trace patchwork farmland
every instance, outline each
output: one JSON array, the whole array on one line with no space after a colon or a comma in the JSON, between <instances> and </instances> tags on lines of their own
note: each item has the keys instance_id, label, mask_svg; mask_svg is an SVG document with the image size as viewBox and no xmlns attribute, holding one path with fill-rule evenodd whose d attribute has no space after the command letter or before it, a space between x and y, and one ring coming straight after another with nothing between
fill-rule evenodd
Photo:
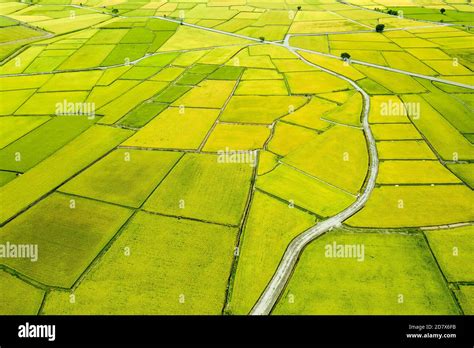
<instances>
[{"instance_id":1,"label":"patchwork farmland","mask_svg":"<svg viewBox=\"0 0 474 348\"><path fill-rule=\"evenodd\" d=\"M153 314L215 315L404 314L474 314L474 65L473 6L467 0L80 0L0 1L0 297L0 315Z\"/></svg>"}]
</instances>

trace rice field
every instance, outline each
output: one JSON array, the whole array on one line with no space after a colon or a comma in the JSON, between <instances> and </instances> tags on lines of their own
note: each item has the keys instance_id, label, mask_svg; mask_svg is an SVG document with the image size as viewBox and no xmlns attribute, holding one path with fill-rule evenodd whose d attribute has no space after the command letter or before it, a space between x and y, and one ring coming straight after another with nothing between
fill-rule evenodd
<instances>
[{"instance_id":1,"label":"rice field","mask_svg":"<svg viewBox=\"0 0 474 348\"><path fill-rule=\"evenodd\" d=\"M0 314L123 314L248 315L274 273L289 243L309 228L348 209L368 189L368 200L359 210L307 246L271 314L472 314L474 306L471 265L474 175L473 70L472 5L453 2L415 1L207 1L196 0L75 2L46 0L29 4L7 1L0 6L0 242L37 244L40 256L36 262L19 258L0 258ZM325 244L336 243L365 245L365 261L327 258L324 254ZM373 190L367 181L371 163L367 126L375 138L378 172ZM386 25L377 33L376 24Z\"/></svg>"}]
</instances>

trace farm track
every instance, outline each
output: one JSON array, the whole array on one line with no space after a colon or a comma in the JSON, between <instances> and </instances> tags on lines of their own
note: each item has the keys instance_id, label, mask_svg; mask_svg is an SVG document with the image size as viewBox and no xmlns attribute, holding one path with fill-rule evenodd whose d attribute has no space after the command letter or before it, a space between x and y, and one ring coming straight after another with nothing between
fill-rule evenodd
<instances>
[{"instance_id":1,"label":"farm track","mask_svg":"<svg viewBox=\"0 0 474 348\"><path fill-rule=\"evenodd\" d=\"M312 241L326 232L338 227L347 219L363 208L375 186L375 183L378 171L378 156L374 139L368 121L368 116L370 108L370 97L366 92L353 81L346 77L337 73L314 64L305 59L289 46L286 47L297 56L305 63L344 80L352 85L358 92L362 94L364 101L364 105L362 113L362 125L368 146L369 154L369 170L364 189L353 204L336 215L318 223L293 239L288 246L275 273L257 302L252 309L250 315L268 315L282 294L285 287L295 267L300 255L305 247Z\"/></svg>"}]
</instances>

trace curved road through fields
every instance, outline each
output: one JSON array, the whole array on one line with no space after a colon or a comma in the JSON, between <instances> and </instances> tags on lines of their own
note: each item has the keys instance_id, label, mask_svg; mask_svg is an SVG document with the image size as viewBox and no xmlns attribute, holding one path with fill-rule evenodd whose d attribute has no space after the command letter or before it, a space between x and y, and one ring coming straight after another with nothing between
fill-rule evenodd
<instances>
[{"instance_id":1,"label":"curved road through fields","mask_svg":"<svg viewBox=\"0 0 474 348\"><path fill-rule=\"evenodd\" d=\"M250 313L252 315L268 315L281 295L289 279L299 257L306 245L324 233L336 227L340 226L343 222L361 209L367 201L375 185L378 169L379 161L374 138L371 131L368 120L368 115L370 108L370 97L366 92L353 81L346 77L327 69L314 64L306 60L293 49L289 47L290 51L296 55L307 64L315 67L325 72L340 78L351 84L356 90L362 94L364 101L364 106L362 114L362 125L368 146L369 154L369 170L368 175L363 193L359 195L356 201L346 209L334 216L318 223L293 239L287 248L274 275Z\"/></svg>"}]
</instances>

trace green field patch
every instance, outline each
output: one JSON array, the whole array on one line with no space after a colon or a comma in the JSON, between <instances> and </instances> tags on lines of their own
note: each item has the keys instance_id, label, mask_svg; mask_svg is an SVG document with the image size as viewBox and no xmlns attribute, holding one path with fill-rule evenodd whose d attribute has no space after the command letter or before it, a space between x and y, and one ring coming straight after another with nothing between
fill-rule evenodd
<instances>
[{"instance_id":1,"label":"green field patch","mask_svg":"<svg viewBox=\"0 0 474 348\"><path fill-rule=\"evenodd\" d=\"M474 159L474 146L465 138L444 118L421 97L414 95L405 95L401 98L406 102L415 103L419 103L421 116L419 117L410 116L414 124L423 134L436 151L443 159L447 160L468 159Z\"/></svg>"},{"instance_id":2,"label":"green field patch","mask_svg":"<svg viewBox=\"0 0 474 348\"><path fill-rule=\"evenodd\" d=\"M330 45L331 49L338 50L350 50L354 49L359 50L365 50L386 51L401 51L402 49L398 46L392 42L370 41L334 41L330 38ZM345 37L348 35L344 35L344 39Z\"/></svg>"},{"instance_id":3,"label":"green field patch","mask_svg":"<svg viewBox=\"0 0 474 348\"><path fill-rule=\"evenodd\" d=\"M411 124L407 123L408 124L375 124L371 125L371 129L376 140L417 140L422 138L415 127Z\"/></svg>"},{"instance_id":4,"label":"green field patch","mask_svg":"<svg viewBox=\"0 0 474 348\"><path fill-rule=\"evenodd\" d=\"M410 76L388 71L370 67L359 65L355 65L356 69L361 72L369 78L374 81L381 85L390 91L397 94L400 93L420 93L425 92L425 88L420 84L416 80Z\"/></svg>"},{"instance_id":5,"label":"green field patch","mask_svg":"<svg viewBox=\"0 0 474 348\"><path fill-rule=\"evenodd\" d=\"M0 118L0 149L1 149L23 136L32 130L38 127L50 119L49 117L43 116L7 116Z\"/></svg>"},{"instance_id":6,"label":"green field patch","mask_svg":"<svg viewBox=\"0 0 474 348\"><path fill-rule=\"evenodd\" d=\"M101 120L101 122L108 124L114 123L120 119L136 106L142 102L152 97L161 91L167 86L167 82L149 81L145 81L132 88L110 103L100 108L97 113L105 116Z\"/></svg>"},{"instance_id":7,"label":"green field patch","mask_svg":"<svg viewBox=\"0 0 474 348\"><path fill-rule=\"evenodd\" d=\"M130 127L138 128L142 127L148 123L152 119L169 106L166 104L162 104L154 102L145 102L130 112L119 121L119 125L124 125Z\"/></svg>"},{"instance_id":8,"label":"green field patch","mask_svg":"<svg viewBox=\"0 0 474 348\"><path fill-rule=\"evenodd\" d=\"M408 71L415 72L419 74L430 75L436 75L436 72L420 61L409 54L404 52L382 52L383 56L390 67L397 69Z\"/></svg>"},{"instance_id":9,"label":"green field patch","mask_svg":"<svg viewBox=\"0 0 474 348\"><path fill-rule=\"evenodd\" d=\"M36 22L35 23L36 26L43 28L43 29L57 34L61 34L82 29L89 28L94 25L105 21L109 19L109 16L99 13L87 14L79 15L75 16L73 21L69 16L69 11L66 11L67 15L63 18L60 18Z\"/></svg>"},{"instance_id":10,"label":"green field patch","mask_svg":"<svg viewBox=\"0 0 474 348\"><path fill-rule=\"evenodd\" d=\"M314 217L297 209L291 209L287 205L256 190L252 203L248 219L241 239L240 250L235 278L232 289L229 311L232 314L248 314L274 273L287 246L291 240L316 222ZM256 273L260 276L255 277Z\"/></svg>"},{"instance_id":11,"label":"green field patch","mask_svg":"<svg viewBox=\"0 0 474 348\"><path fill-rule=\"evenodd\" d=\"M75 69L80 69L99 66L105 64L101 64L103 60L116 50L120 45L114 45L111 44L107 45L84 45L80 48L67 59L64 63L59 66L58 70ZM123 60L117 63L120 64L125 62Z\"/></svg>"},{"instance_id":12,"label":"green field patch","mask_svg":"<svg viewBox=\"0 0 474 348\"><path fill-rule=\"evenodd\" d=\"M66 180L102 156L125 139L131 135L131 131L126 130L100 126L93 126L87 130L43 161L27 172L6 185L0 188L0 204L3 208L0 212L0 225L52 190L56 188Z\"/></svg>"},{"instance_id":13,"label":"green field patch","mask_svg":"<svg viewBox=\"0 0 474 348\"><path fill-rule=\"evenodd\" d=\"M158 72L156 75L151 78L151 80L160 81L170 82L174 80L180 76L183 72L185 69L178 67L167 67Z\"/></svg>"},{"instance_id":14,"label":"green field patch","mask_svg":"<svg viewBox=\"0 0 474 348\"><path fill-rule=\"evenodd\" d=\"M119 77L122 79L130 79L141 80L145 80L156 74L162 68L158 67L148 67L134 66L122 75Z\"/></svg>"},{"instance_id":15,"label":"green field patch","mask_svg":"<svg viewBox=\"0 0 474 348\"><path fill-rule=\"evenodd\" d=\"M474 189L474 164L472 163L455 163L453 164L447 164L447 167L458 177L467 185L473 189Z\"/></svg>"},{"instance_id":16,"label":"green field patch","mask_svg":"<svg viewBox=\"0 0 474 348\"><path fill-rule=\"evenodd\" d=\"M210 50L206 50L202 49L203 50L195 50L187 51L183 53L180 54L173 63L173 65L183 67L188 67L190 66L202 58L202 57L211 52Z\"/></svg>"},{"instance_id":17,"label":"green field patch","mask_svg":"<svg viewBox=\"0 0 474 348\"><path fill-rule=\"evenodd\" d=\"M406 51L422 61L430 60L447 59L451 59L449 58L451 57L441 50L437 48L414 48L410 49L406 49Z\"/></svg>"},{"instance_id":18,"label":"green field patch","mask_svg":"<svg viewBox=\"0 0 474 348\"><path fill-rule=\"evenodd\" d=\"M224 31L229 32L235 32L245 28L253 24L255 20L251 19L246 19L234 18L216 26L215 25L215 29Z\"/></svg>"},{"instance_id":19,"label":"green field patch","mask_svg":"<svg viewBox=\"0 0 474 348\"><path fill-rule=\"evenodd\" d=\"M286 165L280 165L267 174L258 177L257 183L257 187L262 190L278 197L288 202L288 204L298 206L313 212L323 217L331 216L341 211L351 204L355 199L349 194L312 177Z\"/></svg>"},{"instance_id":20,"label":"green field patch","mask_svg":"<svg viewBox=\"0 0 474 348\"><path fill-rule=\"evenodd\" d=\"M136 65L140 67L164 67L168 65L172 62L178 57L179 53L160 53L158 54L152 55L145 58L138 62Z\"/></svg>"},{"instance_id":21,"label":"green field patch","mask_svg":"<svg viewBox=\"0 0 474 348\"><path fill-rule=\"evenodd\" d=\"M209 79L214 80L236 80L241 76L242 72L244 69L240 67L226 66L225 66L218 68L216 71L209 75Z\"/></svg>"},{"instance_id":22,"label":"green field patch","mask_svg":"<svg viewBox=\"0 0 474 348\"><path fill-rule=\"evenodd\" d=\"M383 95L381 96L374 96L370 98L371 106L369 112L369 123L410 123L408 116L408 105L405 105L398 96L392 95Z\"/></svg>"},{"instance_id":23,"label":"green field patch","mask_svg":"<svg viewBox=\"0 0 474 348\"><path fill-rule=\"evenodd\" d=\"M271 69L257 69L249 68L244 71L244 73L242 76L242 80L278 80L283 79L283 75L282 75L275 70Z\"/></svg>"},{"instance_id":24,"label":"green field patch","mask_svg":"<svg viewBox=\"0 0 474 348\"><path fill-rule=\"evenodd\" d=\"M141 43L145 44L150 44L154 39L155 35L154 35L153 31L150 30L145 28L139 27L135 27L137 28L131 28L120 41L121 44L137 44Z\"/></svg>"},{"instance_id":25,"label":"green field patch","mask_svg":"<svg viewBox=\"0 0 474 348\"><path fill-rule=\"evenodd\" d=\"M317 33L338 32L342 32L360 30L366 30L366 28L354 22L347 20L319 20L317 21L293 22L289 30L289 33L308 34Z\"/></svg>"},{"instance_id":26,"label":"green field patch","mask_svg":"<svg viewBox=\"0 0 474 348\"><path fill-rule=\"evenodd\" d=\"M127 146L188 149L197 149L212 126L219 115L219 110L214 109L190 108L181 109L172 107L165 110L124 143Z\"/></svg>"},{"instance_id":27,"label":"green field patch","mask_svg":"<svg viewBox=\"0 0 474 348\"><path fill-rule=\"evenodd\" d=\"M60 69L56 69L65 61L70 57L65 55L64 56L44 57L38 57L25 69L24 73L32 73L51 72Z\"/></svg>"},{"instance_id":28,"label":"green field patch","mask_svg":"<svg viewBox=\"0 0 474 348\"><path fill-rule=\"evenodd\" d=\"M22 172L26 171L62 147L92 125L97 120L92 120L84 116L59 116L53 118L48 122L32 130L24 136L0 150L0 168Z\"/></svg>"},{"instance_id":29,"label":"green field patch","mask_svg":"<svg viewBox=\"0 0 474 348\"><path fill-rule=\"evenodd\" d=\"M272 62L272 61L268 55L253 56L249 54L249 49L243 49L230 60L225 64L228 66L237 66L251 68L271 69L275 69L275 67Z\"/></svg>"},{"instance_id":30,"label":"green field patch","mask_svg":"<svg viewBox=\"0 0 474 348\"><path fill-rule=\"evenodd\" d=\"M26 90L4 91L0 92L0 95L2 102L0 105L0 115L10 115L14 113L18 108L28 100L35 91L34 89L24 89Z\"/></svg>"},{"instance_id":31,"label":"green field patch","mask_svg":"<svg viewBox=\"0 0 474 348\"><path fill-rule=\"evenodd\" d=\"M76 72L56 74L52 77L39 89L40 92L63 91L87 91L91 90L102 75L102 71L85 71L83 72Z\"/></svg>"},{"instance_id":32,"label":"green field patch","mask_svg":"<svg viewBox=\"0 0 474 348\"><path fill-rule=\"evenodd\" d=\"M100 63L100 66L108 66L127 63L127 62L131 62L137 59L144 57L148 49L149 44L119 44L114 46L108 55L103 58Z\"/></svg>"},{"instance_id":33,"label":"green field patch","mask_svg":"<svg viewBox=\"0 0 474 348\"><path fill-rule=\"evenodd\" d=\"M249 43L249 40L232 37L222 34L210 32L184 26L180 26L175 33L164 45L160 47L160 51L170 51L187 49L186 50L197 48L202 48L225 45L244 44Z\"/></svg>"},{"instance_id":34,"label":"green field patch","mask_svg":"<svg viewBox=\"0 0 474 348\"><path fill-rule=\"evenodd\" d=\"M197 85L204 80L207 76L206 74L194 74L186 72L182 74L176 82L177 85L191 85L189 86Z\"/></svg>"},{"instance_id":35,"label":"green field patch","mask_svg":"<svg viewBox=\"0 0 474 348\"><path fill-rule=\"evenodd\" d=\"M345 81L339 78L324 72L295 72L291 73L286 73L285 76L286 76L291 93L296 94L314 94L337 91L345 90L350 88L350 85Z\"/></svg>"},{"instance_id":36,"label":"green field patch","mask_svg":"<svg viewBox=\"0 0 474 348\"><path fill-rule=\"evenodd\" d=\"M282 80L252 80L248 81L241 81L235 91L234 95L288 95L288 93L285 82Z\"/></svg>"},{"instance_id":37,"label":"green field patch","mask_svg":"<svg viewBox=\"0 0 474 348\"><path fill-rule=\"evenodd\" d=\"M261 150L263 151L259 151L259 159L258 164L257 175L262 175L267 173L274 169L278 164L278 156L269 151Z\"/></svg>"},{"instance_id":38,"label":"green field patch","mask_svg":"<svg viewBox=\"0 0 474 348\"><path fill-rule=\"evenodd\" d=\"M381 160L398 159L396 160L407 159L417 159L421 160L426 159L437 159L436 156L425 142L421 140L411 140L407 141L380 141L376 144L378 152L379 158Z\"/></svg>"},{"instance_id":39,"label":"green field patch","mask_svg":"<svg viewBox=\"0 0 474 348\"><path fill-rule=\"evenodd\" d=\"M232 228L182 219L178 219L139 212L133 219L96 266L86 277L75 291L76 303L71 304L69 300L70 292L54 292L50 293L43 309L43 314L202 314L220 314L225 300L225 293L233 256L234 243L237 231ZM130 256L124 255L124 248L129 248Z\"/></svg>"},{"instance_id":40,"label":"green field patch","mask_svg":"<svg viewBox=\"0 0 474 348\"><path fill-rule=\"evenodd\" d=\"M329 49L327 37L325 34L320 36L295 36L291 37L289 41L290 45L294 47L298 47L324 53L329 53Z\"/></svg>"},{"instance_id":41,"label":"green field patch","mask_svg":"<svg viewBox=\"0 0 474 348\"><path fill-rule=\"evenodd\" d=\"M66 101L66 105L70 105L78 103L82 103L85 99L88 93L83 91L73 92L58 92L35 93L24 103L21 106L16 112L16 114L23 115L35 115L54 114L58 113L58 106L61 105Z\"/></svg>"},{"instance_id":42,"label":"green field patch","mask_svg":"<svg viewBox=\"0 0 474 348\"><path fill-rule=\"evenodd\" d=\"M348 50L341 49L337 50L332 48L331 53L332 54L340 57L342 53L346 52L350 54L351 58L352 59L366 62L383 66L387 66L387 63L383 56L381 51L374 50L352 49L348 52Z\"/></svg>"},{"instance_id":43,"label":"green field patch","mask_svg":"<svg viewBox=\"0 0 474 348\"><path fill-rule=\"evenodd\" d=\"M468 286L460 285L458 290L454 290L454 291L459 302L462 308L465 315L473 315L474 313L474 287L472 286Z\"/></svg>"},{"instance_id":44,"label":"green field patch","mask_svg":"<svg viewBox=\"0 0 474 348\"><path fill-rule=\"evenodd\" d=\"M37 260L33 261L29 258L15 258L5 259L4 263L10 267L32 278L45 284L67 288L71 287L85 269L131 214L132 210L75 197L58 194L53 194L30 209L3 227L0 239L2 243L37 245L38 251ZM75 203L70 203L72 198ZM74 208L70 207L74 204Z\"/></svg>"},{"instance_id":45,"label":"green field patch","mask_svg":"<svg viewBox=\"0 0 474 348\"><path fill-rule=\"evenodd\" d=\"M129 29L101 29L89 39L86 43L89 44L116 44L120 42L123 37L127 34L128 30Z\"/></svg>"},{"instance_id":46,"label":"green field patch","mask_svg":"<svg viewBox=\"0 0 474 348\"><path fill-rule=\"evenodd\" d=\"M384 161L379 164L379 172L377 178L377 182L381 184L436 184L457 183L461 183L461 181L441 164L437 161L406 161L399 160L395 161Z\"/></svg>"},{"instance_id":47,"label":"green field patch","mask_svg":"<svg viewBox=\"0 0 474 348\"><path fill-rule=\"evenodd\" d=\"M186 93L191 89L191 87L185 86L170 85L160 93L155 97L154 96L153 101L165 103L171 103L173 102Z\"/></svg>"},{"instance_id":48,"label":"green field patch","mask_svg":"<svg viewBox=\"0 0 474 348\"><path fill-rule=\"evenodd\" d=\"M364 208L355 215L347 220L348 224L354 226L377 227L394 227L431 226L470 221L474 220L474 214L471 208L474 203L474 193L468 187L460 185L436 185L434 186L384 186L375 188Z\"/></svg>"},{"instance_id":49,"label":"green field patch","mask_svg":"<svg viewBox=\"0 0 474 348\"><path fill-rule=\"evenodd\" d=\"M288 286L273 312L277 315L344 314L385 315L418 314L459 314L459 310L436 265L422 236L411 234L396 234L333 232L324 235L309 245L302 255ZM333 247L334 243L338 246L364 246L364 259L360 263L356 257L326 257L328 249ZM404 302L399 301L401 294Z\"/></svg>"},{"instance_id":50,"label":"green field patch","mask_svg":"<svg viewBox=\"0 0 474 348\"><path fill-rule=\"evenodd\" d=\"M313 97L307 104L286 116L282 118L282 120L291 123L319 130L327 129L330 125L329 123L321 119L320 117L327 112L336 108L337 104L333 103L317 97Z\"/></svg>"},{"instance_id":51,"label":"green field patch","mask_svg":"<svg viewBox=\"0 0 474 348\"><path fill-rule=\"evenodd\" d=\"M319 66L323 67L332 71L340 74L354 81L356 81L365 78L366 76L358 71L350 64L344 64L341 60L328 57L322 55L309 53L305 52L297 52L304 58L308 61ZM328 74L330 77L339 79L341 83L346 81Z\"/></svg>"},{"instance_id":52,"label":"green field patch","mask_svg":"<svg viewBox=\"0 0 474 348\"><path fill-rule=\"evenodd\" d=\"M138 208L164 177L180 157L182 153L174 152L140 151L138 150L119 149L110 154L64 185L60 187L60 191L64 192L128 206Z\"/></svg>"},{"instance_id":53,"label":"green field patch","mask_svg":"<svg viewBox=\"0 0 474 348\"><path fill-rule=\"evenodd\" d=\"M467 68L460 63L454 64L452 59L445 60L425 60L426 64L428 65L442 75L469 75L473 72Z\"/></svg>"},{"instance_id":54,"label":"green field patch","mask_svg":"<svg viewBox=\"0 0 474 348\"><path fill-rule=\"evenodd\" d=\"M13 180L17 177L17 173L13 172L5 171L0 171L0 187L3 186L9 182Z\"/></svg>"},{"instance_id":55,"label":"green field patch","mask_svg":"<svg viewBox=\"0 0 474 348\"><path fill-rule=\"evenodd\" d=\"M246 46L242 45L237 45L233 46L229 46L217 47L209 51L204 51L204 55L198 59L198 62L204 64L215 64L220 65L225 63L235 55L239 51Z\"/></svg>"},{"instance_id":56,"label":"green field patch","mask_svg":"<svg viewBox=\"0 0 474 348\"><path fill-rule=\"evenodd\" d=\"M30 285L16 277L9 274L3 271L0 271L0 290L2 294L2 300L0 303L0 315L35 315L37 314L44 296L44 291Z\"/></svg>"},{"instance_id":57,"label":"green field patch","mask_svg":"<svg viewBox=\"0 0 474 348\"><path fill-rule=\"evenodd\" d=\"M297 126L282 122L277 122L275 128L274 133L268 145L268 149L273 152L279 155L284 156L301 146L316 139L318 135L315 131L305 128Z\"/></svg>"},{"instance_id":58,"label":"green field patch","mask_svg":"<svg viewBox=\"0 0 474 348\"><path fill-rule=\"evenodd\" d=\"M231 150L249 150L262 148L265 142L270 135L270 129L265 125L226 124L218 123L210 135L203 149L205 151L210 151L214 152L219 150L223 151L227 148Z\"/></svg>"},{"instance_id":59,"label":"green field patch","mask_svg":"<svg viewBox=\"0 0 474 348\"><path fill-rule=\"evenodd\" d=\"M174 106L197 107L208 108L222 108L224 104L231 94L235 85L235 81L215 80L207 80L202 82L181 97L172 104Z\"/></svg>"},{"instance_id":60,"label":"green field patch","mask_svg":"<svg viewBox=\"0 0 474 348\"><path fill-rule=\"evenodd\" d=\"M269 56L273 59L294 59L295 55L286 48L285 47L268 44L262 45L253 45L248 47L250 55L255 56L260 56L265 55Z\"/></svg>"},{"instance_id":61,"label":"green field patch","mask_svg":"<svg viewBox=\"0 0 474 348\"><path fill-rule=\"evenodd\" d=\"M28 65L43 51L44 47L42 46L31 46L24 51L19 54L13 59L8 60L7 62L0 67L0 74L12 74L19 73L23 72ZM21 64L16 63L21 61Z\"/></svg>"},{"instance_id":62,"label":"green field patch","mask_svg":"<svg viewBox=\"0 0 474 348\"><path fill-rule=\"evenodd\" d=\"M285 72L296 72L313 71L317 71L318 69L312 66L307 64L299 59L293 59L295 58L291 59L273 59L272 61L278 70L278 71L282 73Z\"/></svg>"},{"instance_id":63,"label":"green field patch","mask_svg":"<svg viewBox=\"0 0 474 348\"><path fill-rule=\"evenodd\" d=\"M472 265L474 261L474 240L471 238L474 231L474 226L469 226L461 227L450 229L446 229L425 231L430 246L444 274L449 282L469 281L473 281L474 277L474 270L468 265Z\"/></svg>"},{"instance_id":64,"label":"green field patch","mask_svg":"<svg viewBox=\"0 0 474 348\"><path fill-rule=\"evenodd\" d=\"M354 93L343 105L332 110L328 111L322 116L323 120L327 120L347 125L357 126L361 126L361 117L363 104L362 95L359 93Z\"/></svg>"},{"instance_id":65,"label":"green field patch","mask_svg":"<svg viewBox=\"0 0 474 348\"><path fill-rule=\"evenodd\" d=\"M423 98L438 112L456 128L460 133L474 133L474 123L472 120L472 109L457 99L457 95L450 95L445 93L431 92L433 93L423 94ZM471 98L474 99L472 96L471 94Z\"/></svg>"},{"instance_id":66,"label":"green field patch","mask_svg":"<svg viewBox=\"0 0 474 348\"><path fill-rule=\"evenodd\" d=\"M250 26L246 28L239 30L237 33L241 35L257 38L263 37L267 40L273 41L285 39L284 38L288 30L288 26L278 25L266 25L261 27L259 26Z\"/></svg>"},{"instance_id":67,"label":"green field patch","mask_svg":"<svg viewBox=\"0 0 474 348\"><path fill-rule=\"evenodd\" d=\"M242 217L250 187L253 163L227 163L224 158L218 155L186 154L182 159L153 193L149 199L145 202L144 209L150 211L232 225L238 225Z\"/></svg>"},{"instance_id":68,"label":"green field patch","mask_svg":"<svg viewBox=\"0 0 474 348\"><path fill-rule=\"evenodd\" d=\"M334 126L319 136L314 140L298 148L286 156L283 161L300 169L314 176L319 179L355 194L359 192L366 176L368 165L368 156L365 139L362 131L354 128L339 126ZM342 143L340 139L346 139Z\"/></svg>"},{"instance_id":69,"label":"green field patch","mask_svg":"<svg viewBox=\"0 0 474 348\"><path fill-rule=\"evenodd\" d=\"M104 86L96 85L89 94L85 102L94 103L95 109L99 109L103 106L109 103L113 100L119 97L123 94L130 90L134 87L139 84L139 81L125 80L117 80L108 85Z\"/></svg>"},{"instance_id":70,"label":"green field patch","mask_svg":"<svg viewBox=\"0 0 474 348\"><path fill-rule=\"evenodd\" d=\"M306 101L306 98L293 96L233 96L230 100L220 118L221 121L236 122L247 122L269 124L278 118L284 116L303 105ZM271 108L267 107L272 104Z\"/></svg>"}]
</instances>

